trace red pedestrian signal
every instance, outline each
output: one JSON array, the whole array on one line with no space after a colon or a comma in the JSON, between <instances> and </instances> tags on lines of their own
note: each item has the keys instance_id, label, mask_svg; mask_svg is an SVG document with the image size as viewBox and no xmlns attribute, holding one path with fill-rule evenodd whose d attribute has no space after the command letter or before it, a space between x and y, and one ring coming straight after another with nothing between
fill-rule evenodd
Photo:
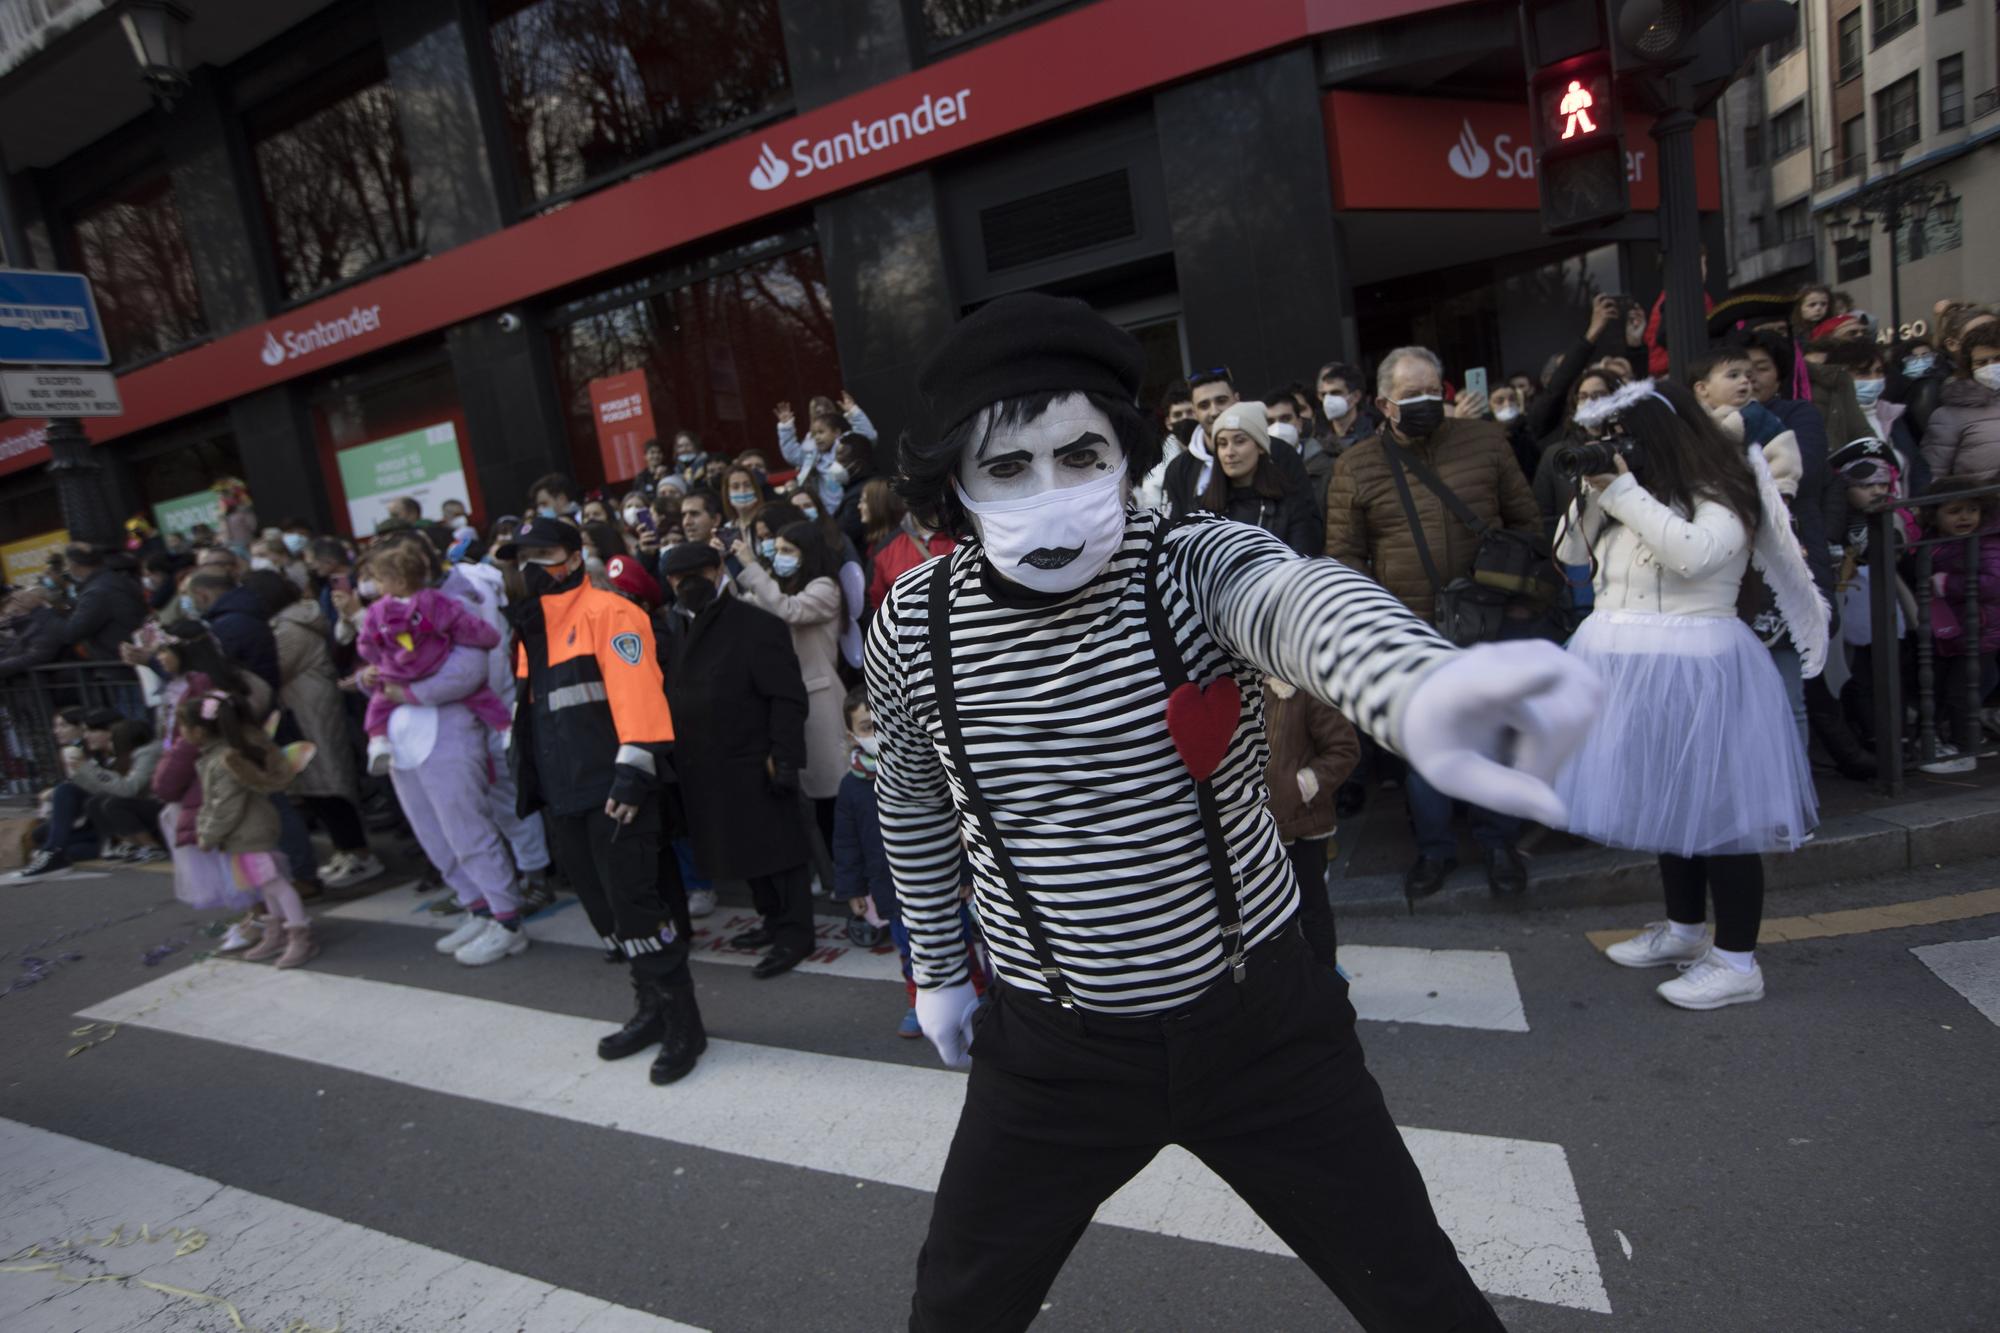
<instances>
[{"instance_id":1,"label":"red pedestrian signal","mask_svg":"<svg viewBox=\"0 0 2000 1333\"><path fill-rule=\"evenodd\" d=\"M1579 148L1615 131L1615 100L1609 63L1600 55L1566 62L1538 73L1533 85L1540 138L1547 147Z\"/></svg>"},{"instance_id":2,"label":"red pedestrian signal","mask_svg":"<svg viewBox=\"0 0 2000 1333\"><path fill-rule=\"evenodd\" d=\"M1566 117L1562 138L1566 141L1576 136L1578 132L1594 133L1596 129L1589 116L1589 109L1594 103L1594 96L1582 87L1580 81L1571 80L1558 108Z\"/></svg>"},{"instance_id":3,"label":"red pedestrian signal","mask_svg":"<svg viewBox=\"0 0 2000 1333\"><path fill-rule=\"evenodd\" d=\"M1545 229L1553 233L1578 230L1617 219L1629 209L1619 102L1613 82L1610 53L1601 46L1532 69L1529 88L1537 162L1537 177Z\"/></svg>"}]
</instances>

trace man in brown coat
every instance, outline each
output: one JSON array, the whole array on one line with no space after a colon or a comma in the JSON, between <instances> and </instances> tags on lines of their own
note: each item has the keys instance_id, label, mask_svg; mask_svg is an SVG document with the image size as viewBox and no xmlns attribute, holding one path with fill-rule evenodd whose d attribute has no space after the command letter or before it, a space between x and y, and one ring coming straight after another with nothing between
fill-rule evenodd
<instances>
[{"instance_id":1,"label":"man in brown coat","mask_svg":"<svg viewBox=\"0 0 2000 1333\"><path fill-rule=\"evenodd\" d=\"M1451 417L1444 406L1441 362L1429 349L1405 346L1386 355L1378 371L1378 407L1398 446L1427 465L1485 525L1538 535L1540 519L1531 488L1515 460L1502 427L1487 419ZM1431 618L1436 598L1390 468L1381 435L1358 443L1338 458L1328 492L1326 554L1372 576L1420 617ZM1410 770L1406 790L1420 854L1405 878L1411 898L1435 893L1456 864L1456 838L1451 825L1452 801ZM1409 493L1442 584L1470 575L1478 539L1415 474L1406 471ZM1471 823L1495 894L1516 894L1526 887L1526 868L1514 847L1518 821L1472 806Z\"/></svg>"}]
</instances>

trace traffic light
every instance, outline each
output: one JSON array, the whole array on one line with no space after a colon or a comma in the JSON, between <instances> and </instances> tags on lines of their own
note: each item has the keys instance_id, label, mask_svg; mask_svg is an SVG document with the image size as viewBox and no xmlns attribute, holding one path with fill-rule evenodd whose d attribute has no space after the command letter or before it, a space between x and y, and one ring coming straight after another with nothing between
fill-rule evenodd
<instances>
[{"instance_id":1,"label":"traffic light","mask_svg":"<svg viewBox=\"0 0 2000 1333\"><path fill-rule=\"evenodd\" d=\"M1529 100L1543 228L1554 235L1617 220L1629 211L1622 117L1600 0L1527 0L1522 9L1523 43L1529 75Z\"/></svg>"}]
</instances>

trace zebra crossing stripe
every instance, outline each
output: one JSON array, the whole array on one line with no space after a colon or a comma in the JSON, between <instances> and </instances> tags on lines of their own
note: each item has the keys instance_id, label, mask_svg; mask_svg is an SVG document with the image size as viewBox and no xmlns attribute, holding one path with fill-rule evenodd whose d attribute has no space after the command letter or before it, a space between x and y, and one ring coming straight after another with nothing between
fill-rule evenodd
<instances>
[{"instance_id":1,"label":"zebra crossing stripe","mask_svg":"<svg viewBox=\"0 0 2000 1333\"><path fill-rule=\"evenodd\" d=\"M666 1091L650 1086L641 1064L605 1064L593 1053L603 1022L418 988L306 970L284 972L210 959L91 1007L81 1015L311 1062L436 1092L770 1162L928 1192L937 1180L963 1097L963 1076L943 1071L714 1039L694 1076ZM1476 1281L1488 1292L1601 1312L1611 1309L1565 1152L1558 1144L1445 1131L1404 1129L1406 1141L1430 1186L1434 1206ZM1282 1255L1287 1249L1241 1201L1189 1154L1170 1148L1099 1210L1099 1222L1167 1236ZM467 1033L505 1034L505 1040L467 1041Z\"/></svg>"},{"instance_id":2,"label":"zebra crossing stripe","mask_svg":"<svg viewBox=\"0 0 2000 1333\"><path fill-rule=\"evenodd\" d=\"M1509 957L1502 951L1432 949L1348 944L1338 954L1351 980L1351 999L1362 1020L1519 1032L1530 1030ZM904 984L894 948L870 950L853 947L845 935L845 917L815 916L816 948L798 970L808 973ZM460 918L432 916L400 891L390 890L342 905L324 914L332 919L450 930ZM692 947L695 961L740 966L755 964L758 953L728 949L727 938L760 923L755 913L723 910L697 922ZM603 945L574 901L566 898L564 907L537 914L525 927L535 940L598 950Z\"/></svg>"},{"instance_id":3,"label":"zebra crossing stripe","mask_svg":"<svg viewBox=\"0 0 2000 1333\"><path fill-rule=\"evenodd\" d=\"M10 1257L0 1288L0 1327L20 1333L84 1328L96 1333L132 1333L161 1327L278 1329L289 1328L563 1329L581 1333L703 1333L699 1329L535 1280L150 1161L10 1120L0 1119L0 1158L9 1162L9 1186L0 1202L0 1245Z\"/></svg>"},{"instance_id":4,"label":"zebra crossing stripe","mask_svg":"<svg viewBox=\"0 0 2000 1333\"><path fill-rule=\"evenodd\" d=\"M1913 947L1910 951L1936 975L1960 994L1990 1022L2000 1026L2000 936L1987 939L1956 941Z\"/></svg>"}]
</instances>

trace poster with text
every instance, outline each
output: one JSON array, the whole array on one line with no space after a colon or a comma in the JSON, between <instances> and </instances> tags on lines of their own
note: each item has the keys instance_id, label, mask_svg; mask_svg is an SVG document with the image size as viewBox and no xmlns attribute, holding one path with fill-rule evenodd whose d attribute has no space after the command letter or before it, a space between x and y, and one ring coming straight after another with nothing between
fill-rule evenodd
<instances>
[{"instance_id":1,"label":"poster with text","mask_svg":"<svg viewBox=\"0 0 2000 1333\"><path fill-rule=\"evenodd\" d=\"M214 531L221 531L223 515L221 497L212 490L205 490L158 503L154 506L155 524L162 537L189 533L196 525L205 525Z\"/></svg>"},{"instance_id":2,"label":"poster with text","mask_svg":"<svg viewBox=\"0 0 2000 1333\"><path fill-rule=\"evenodd\" d=\"M468 501L468 485L454 424L445 422L341 451L336 456L353 533L358 536L372 536L378 525L389 517L389 502L405 496L417 500L425 518L436 518L446 500Z\"/></svg>"},{"instance_id":3,"label":"poster with text","mask_svg":"<svg viewBox=\"0 0 2000 1333\"><path fill-rule=\"evenodd\" d=\"M15 542L0 546L0 570L4 570L5 581L10 585L27 586L36 584L45 571L48 557L61 552L72 540L67 530L59 529Z\"/></svg>"},{"instance_id":4,"label":"poster with text","mask_svg":"<svg viewBox=\"0 0 2000 1333\"><path fill-rule=\"evenodd\" d=\"M588 386L592 404L592 413L607 482L620 482L637 475L644 469L644 444L656 436L644 370L637 370L590 380Z\"/></svg>"}]
</instances>

